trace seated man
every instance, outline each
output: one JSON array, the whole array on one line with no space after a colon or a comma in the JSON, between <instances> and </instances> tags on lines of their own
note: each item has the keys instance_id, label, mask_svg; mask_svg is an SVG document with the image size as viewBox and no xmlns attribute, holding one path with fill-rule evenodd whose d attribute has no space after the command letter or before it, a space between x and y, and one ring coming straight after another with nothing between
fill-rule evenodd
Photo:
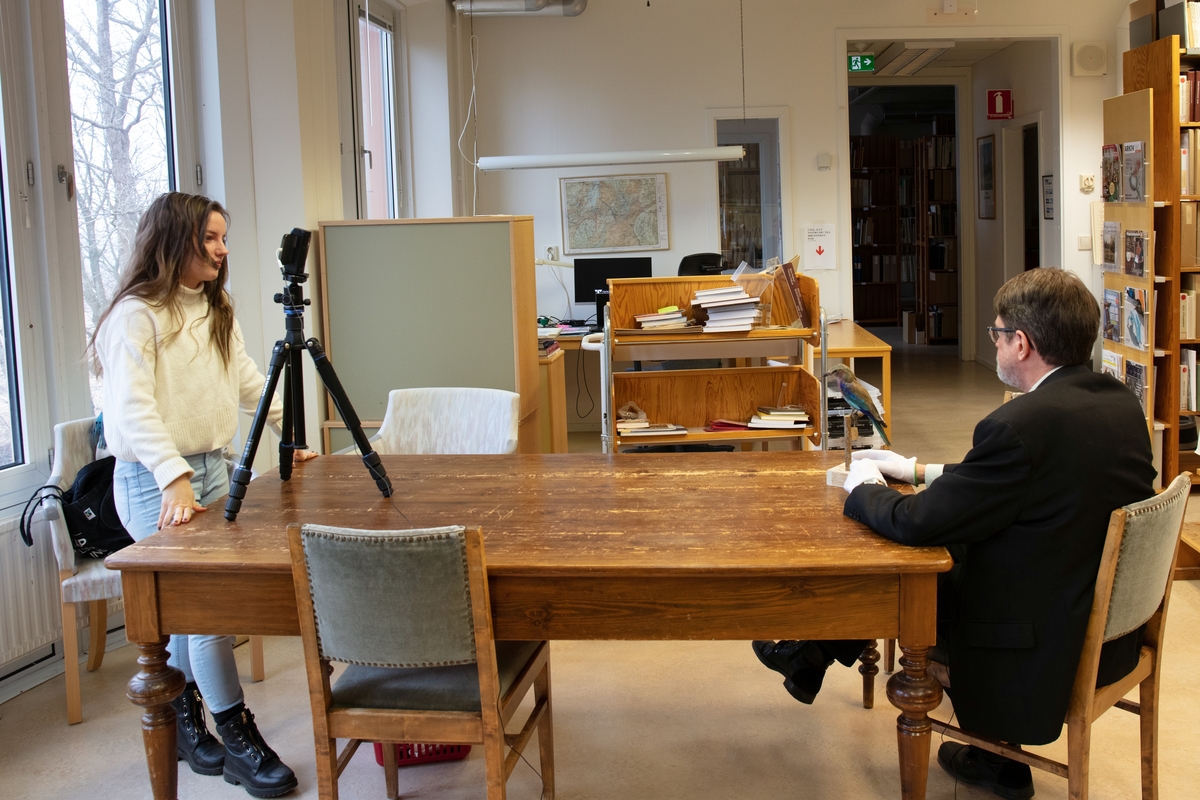
<instances>
[{"instance_id":1,"label":"seated man","mask_svg":"<svg viewBox=\"0 0 1200 800\"><path fill-rule=\"evenodd\" d=\"M997 349L997 371L1003 382L1025 393L997 409L976 426L972 450L957 465L922 465L891 452L854 453L844 513L898 543L915 546L946 545L956 561L953 570L938 577L939 659L945 659L955 712L964 730L1016 744L1045 744L1060 736L1081 651L1110 514L1114 509L1150 497L1155 473L1145 415L1135 395L1117 380L1090 370L1090 359L1100 320L1097 303L1078 277L1059 269L1040 268L1023 273L1002 286L995 298L996 326L988 329ZM949 741L939 748L938 763L960 781L988 786L1004 797L1031 797L1034 791L1028 766ZM787 675L793 687L815 693L821 672L835 657L849 664L865 642L755 642L755 651L766 665ZM1098 683L1102 686L1130 672L1137 663L1139 631L1104 645ZM885 486L881 472L901 481L925 480L927 490L907 496Z\"/></svg>"}]
</instances>

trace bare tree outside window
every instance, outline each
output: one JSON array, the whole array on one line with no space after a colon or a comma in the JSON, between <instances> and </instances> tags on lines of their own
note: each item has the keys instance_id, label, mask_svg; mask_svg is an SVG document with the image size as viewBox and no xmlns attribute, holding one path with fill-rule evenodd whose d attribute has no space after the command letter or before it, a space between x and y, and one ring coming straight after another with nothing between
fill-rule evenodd
<instances>
[{"instance_id":1,"label":"bare tree outside window","mask_svg":"<svg viewBox=\"0 0 1200 800\"><path fill-rule=\"evenodd\" d=\"M162 40L161 0L64 0L83 287L85 322L88 337L113 294L121 271L131 251L139 216L154 198L172 187L169 122ZM93 376L92 395L94 404L99 411L99 381Z\"/></svg>"}]
</instances>

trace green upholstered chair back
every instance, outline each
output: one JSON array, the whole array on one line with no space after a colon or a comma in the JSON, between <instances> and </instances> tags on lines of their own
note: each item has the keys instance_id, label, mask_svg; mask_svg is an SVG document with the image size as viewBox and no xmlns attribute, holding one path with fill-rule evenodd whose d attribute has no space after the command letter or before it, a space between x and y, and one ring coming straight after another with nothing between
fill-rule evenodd
<instances>
[{"instance_id":1,"label":"green upholstered chair back","mask_svg":"<svg viewBox=\"0 0 1200 800\"><path fill-rule=\"evenodd\" d=\"M1181 474L1159 495L1125 507L1127 516L1115 574L1103 641L1111 641L1136 629L1148 621L1158 608L1164 596L1179 537L1190 488L1190 480L1187 474Z\"/></svg>"},{"instance_id":2,"label":"green upholstered chair back","mask_svg":"<svg viewBox=\"0 0 1200 800\"><path fill-rule=\"evenodd\" d=\"M447 666L474 663L476 658L471 599L468 578L465 530L462 526L394 531L369 531L314 525L303 526L301 536L314 611L319 652L323 659L368 666L402 668Z\"/></svg>"}]
</instances>

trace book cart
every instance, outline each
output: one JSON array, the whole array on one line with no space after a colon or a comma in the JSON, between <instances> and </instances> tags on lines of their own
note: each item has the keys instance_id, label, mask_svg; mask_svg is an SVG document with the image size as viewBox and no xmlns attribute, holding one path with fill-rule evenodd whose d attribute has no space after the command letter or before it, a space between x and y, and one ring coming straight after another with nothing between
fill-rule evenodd
<instances>
[{"instance_id":1,"label":"book cart","mask_svg":"<svg viewBox=\"0 0 1200 800\"><path fill-rule=\"evenodd\" d=\"M1161 481L1164 486L1183 470L1200 470L1200 457L1190 452L1180 452L1177 419L1200 412L1180 411L1180 358L1182 348L1200 346L1200 340L1181 341L1178 297L1181 290L1181 272L1200 272L1200 267L1181 267L1181 200L1200 200L1200 196L1188 196L1181 191L1181 132L1200 126L1197 122L1180 122L1179 75L1186 69L1200 69L1200 50L1182 50L1178 36L1168 36L1123 54L1123 96L1105 101L1105 145L1129 141L1146 141L1148 196L1140 214L1151 216L1144 229L1154 236L1146 275L1153 275L1150 295L1153 318L1150 322L1152 367L1148 384L1147 411L1150 424L1161 436ZM1136 131L1110 130L1109 104L1120 101L1139 103ZM1200 551L1185 538L1180 547L1176 578L1200 579ZM1105 203L1105 221L1120 221L1117 216L1131 210L1126 203ZM1120 112L1113 106L1114 124L1119 124ZM1125 100L1139 95L1148 96L1149 100ZM1110 273L1106 273L1105 288L1109 288ZM1118 250L1123 257L1123 235Z\"/></svg>"},{"instance_id":2,"label":"book cart","mask_svg":"<svg viewBox=\"0 0 1200 800\"><path fill-rule=\"evenodd\" d=\"M587 336L582 346L602 352L602 440L604 453L618 453L622 447L690 444L763 443L785 440L795 449L823 443L821 435L825 405L824 373L825 353L821 327L824 319L816 280L798 273L801 295L810 320L819 320L818 327L754 329L746 332L706 333L700 328L651 332L637 329L633 316L674 304L689 314L694 291L734 285L728 276L610 279L610 300L605 310L604 333ZM750 419L759 406L801 404L809 413L811 424L805 428L705 431L706 424L715 419ZM688 428L686 434L655 436L618 435L614 412L630 401L637 403L652 423L674 423ZM716 369L691 369L615 371L615 364L677 359L729 359L734 365ZM771 324L782 325L784 289L777 281L772 290ZM806 343L820 349L819 369L804 363ZM766 366L767 359L786 361L786 366Z\"/></svg>"}]
</instances>

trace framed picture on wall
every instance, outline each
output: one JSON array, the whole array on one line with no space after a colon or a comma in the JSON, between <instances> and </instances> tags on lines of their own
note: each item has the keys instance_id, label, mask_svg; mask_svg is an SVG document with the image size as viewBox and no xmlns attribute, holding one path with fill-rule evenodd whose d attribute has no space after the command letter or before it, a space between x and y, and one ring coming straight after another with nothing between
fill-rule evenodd
<instances>
[{"instance_id":1,"label":"framed picture on wall","mask_svg":"<svg viewBox=\"0 0 1200 800\"><path fill-rule=\"evenodd\" d=\"M666 173L568 178L560 178L564 253L570 255L660 249L669 249L667 220Z\"/></svg>"},{"instance_id":2,"label":"framed picture on wall","mask_svg":"<svg viewBox=\"0 0 1200 800\"><path fill-rule=\"evenodd\" d=\"M978 219L996 219L995 166L995 135L989 135L977 138L977 147Z\"/></svg>"}]
</instances>

